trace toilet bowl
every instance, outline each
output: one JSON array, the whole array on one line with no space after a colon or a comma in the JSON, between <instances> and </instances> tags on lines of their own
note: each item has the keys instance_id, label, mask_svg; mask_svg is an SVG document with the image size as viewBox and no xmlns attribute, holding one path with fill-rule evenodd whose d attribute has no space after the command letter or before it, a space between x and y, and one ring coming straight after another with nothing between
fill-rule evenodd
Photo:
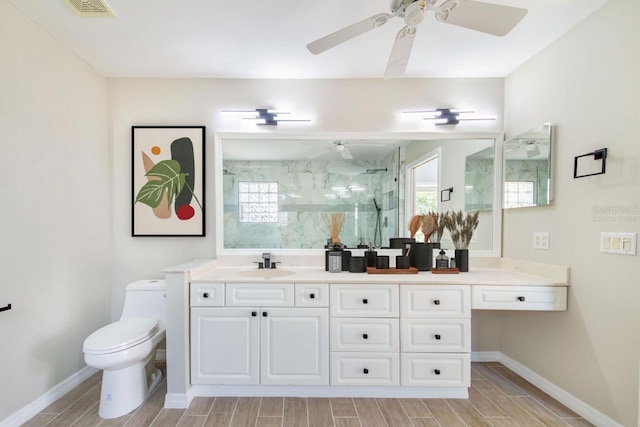
<instances>
[{"instance_id":1,"label":"toilet bowl","mask_svg":"<svg viewBox=\"0 0 640 427\"><path fill-rule=\"evenodd\" d=\"M157 347L165 339L165 284L163 280L141 280L128 285L123 311L120 320L105 326L96 331L86 338L83 345L84 358L88 366L103 370L102 386L99 410L99 416L106 419L120 417L132 411L142 404L162 379L162 372L154 366Z\"/></svg>"}]
</instances>

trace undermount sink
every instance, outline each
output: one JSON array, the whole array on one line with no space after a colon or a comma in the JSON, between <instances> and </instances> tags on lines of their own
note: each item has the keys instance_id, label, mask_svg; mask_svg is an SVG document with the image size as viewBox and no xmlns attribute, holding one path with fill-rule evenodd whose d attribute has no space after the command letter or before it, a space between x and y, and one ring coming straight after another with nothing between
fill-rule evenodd
<instances>
[{"instance_id":1,"label":"undermount sink","mask_svg":"<svg viewBox=\"0 0 640 427\"><path fill-rule=\"evenodd\" d=\"M245 270L236 272L235 275L246 277L251 277L267 279L284 277L296 274L294 271L277 269L253 269L251 270Z\"/></svg>"}]
</instances>

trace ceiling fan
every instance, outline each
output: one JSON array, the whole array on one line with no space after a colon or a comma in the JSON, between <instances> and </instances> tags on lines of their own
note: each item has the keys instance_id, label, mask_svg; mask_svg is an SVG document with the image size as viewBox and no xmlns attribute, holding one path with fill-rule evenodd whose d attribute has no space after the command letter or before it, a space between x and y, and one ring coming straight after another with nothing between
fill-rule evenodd
<instances>
[{"instance_id":1,"label":"ceiling fan","mask_svg":"<svg viewBox=\"0 0 640 427\"><path fill-rule=\"evenodd\" d=\"M367 32L383 25L393 18L397 17L404 19L405 25L397 34L387 65L384 77L387 79L400 76L405 72L413 45L417 25L422 22L427 11L432 11L438 21L498 36L503 36L509 33L524 17L527 13L527 9L494 4L471 0L390 0L390 13L379 13L312 42L307 45L308 50L316 55Z\"/></svg>"}]
</instances>

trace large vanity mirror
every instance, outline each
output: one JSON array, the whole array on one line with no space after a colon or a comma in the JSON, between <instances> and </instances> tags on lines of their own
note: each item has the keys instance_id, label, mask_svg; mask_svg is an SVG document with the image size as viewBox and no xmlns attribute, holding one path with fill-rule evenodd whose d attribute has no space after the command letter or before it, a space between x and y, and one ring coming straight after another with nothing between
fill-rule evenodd
<instances>
[{"instance_id":1,"label":"large vanity mirror","mask_svg":"<svg viewBox=\"0 0 640 427\"><path fill-rule=\"evenodd\" d=\"M553 126L548 123L537 127L506 141L504 147L504 175L503 198L504 208L513 208L549 205L553 198L552 183Z\"/></svg>"},{"instance_id":2,"label":"large vanity mirror","mask_svg":"<svg viewBox=\"0 0 640 427\"><path fill-rule=\"evenodd\" d=\"M413 204L407 202L422 183L406 166L436 149L439 154L436 178L429 188L435 211L482 209L480 224L470 250L500 256L500 213L500 195L493 191L495 184L483 185L497 177L499 185L501 163L494 161L495 152L501 153L501 141L498 135L478 137L435 134L363 135L290 135L263 133L217 133L215 139L215 163L216 235L218 253L233 253L259 249L298 252L302 250L324 250L330 235L328 223L341 219L340 242L350 248L372 244L376 247L388 247L390 238L407 236L409 218L418 212ZM439 201L440 189L454 184L458 190L447 203ZM470 196L466 191L468 179L477 179L473 184L477 191ZM464 200L471 196L476 197L470 204Z\"/></svg>"}]
</instances>

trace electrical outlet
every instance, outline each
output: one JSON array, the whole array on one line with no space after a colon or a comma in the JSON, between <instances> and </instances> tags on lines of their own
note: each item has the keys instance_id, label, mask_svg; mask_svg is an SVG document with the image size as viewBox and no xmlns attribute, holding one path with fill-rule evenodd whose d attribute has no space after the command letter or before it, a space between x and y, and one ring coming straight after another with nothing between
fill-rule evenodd
<instances>
[{"instance_id":1,"label":"electrical outlet","mask_svg":"<svg viewBox=\"0 0 640 427\"><path fill-rule=\"evenodd\" d=\"M533 247L534 249L538 249L549 250L549 233L547 232L534 232L533 237Z\"/></svg>"},{"instance_id":2,"label":"electrical outlet","mask_svg":"<svg viewBox=\"0 0 640 427\"><path fill-rule=\"evenodd\" d=\"M627 255L636 255L637 239L637 233L624 233L602 232L600 236L600 253L607 253Z\"/></svg>"}]
</instances>

